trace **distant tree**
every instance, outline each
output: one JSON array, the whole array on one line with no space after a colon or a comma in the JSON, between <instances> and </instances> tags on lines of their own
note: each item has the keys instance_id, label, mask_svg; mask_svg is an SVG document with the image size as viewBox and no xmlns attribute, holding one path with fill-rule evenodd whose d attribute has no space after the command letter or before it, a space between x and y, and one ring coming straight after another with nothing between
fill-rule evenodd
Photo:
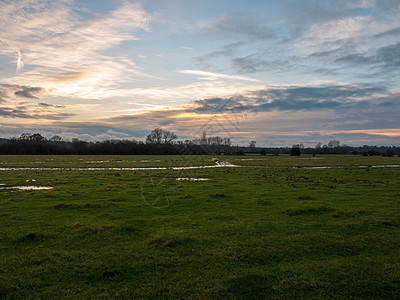
<instances>
[{"instance_id":1,"label":"distant tree","mask_svg":"<svg viewBox=\"0 0 400 300\"><path fill-rule=\"evenodd\" d=\"M24 133L20 136L19 140L32 141L41 142L46 140L47 139L40 134L38 133L32 134L28 133Z\"/></svg>"},{"instance_id":2,"label":"distant tree","mask_svg":"<svg viewBox=\"0 0 400 300\"><path fill-rule=\"evenodd\" d=\"M207 138L206 132L204 131L203 130L203 135L201 139L200 140L199 144L202 145L206 145L208 141Z\"/></svg>"},{"instance_id":3,"label":"distant tree","mask_svg":"<svg viewBox=\"0 0 400 300\"><path fill-rule=\"evenodd\" d=\"M394 155L394 153L392 149L388 148L382 153L382 156L387 157L393 157Z\"/></svg>"},{"instance_id":4,"label":"distant tree","mask_svg":"<svg viewBox=\"0 0 400 300\"><path fill-rule=\"evenodd\" d=\"M55 142L59 142L63 141L62 137L58 135L54 135L54 136L50 138L50 141Z\"/></svg>"},{"instance_id":5,"label":"distant tree","mask_svg":"<svg viewBox=\"0 0 400 300\"><path fill-rule=\"evenodd\" d=\"M320 142L314 147L317 149L321 149L322 145Z\"/></svg>"},{"instance_id":6,"label":"distant tree","mask_svg":"<svg viewBox=\"0 0 400 300\"><path fill-rule=\"evenodd\" d=\"M167 130L162 130L161 128L163 140L165 144L173 144L176 139L178 138L176 134Z\"/></svg>"},{"instance_id":7,"label":"distant tree","mask_svg":"<svg viewBox=\"0 0 400 300\"><path fill-rule=\"evenodd\" d=\"M290 154L292 156L299 156L301 155L300 146L298 145L293 145L291 149Z\"/></svg>"},{"instance_id":8,"label":"distant tree","mask_svg":"<svg viewBox=\"0 0 400 300\"><path fill-rule=\"evenodd\" d=\"M329 140L328 147L329 148L335 148L340 147L340 141L336 140L331 140L330 142Z\"/></svg>"},{"instance_id":9,"label":"distant tree","mask_svg":"<svg viewBox=\"0 0 400 300\"><path fill-rule=\"evenodd\" d=\"M20 137L17 139L22 140L29 140L31 135L30 133L22 133Z\"/></svg>"},{"instance_id":10,"label":"distant tree","mask_svg":"<svg viewBox=\"0 0 400 300\"><path fill-rule=\"evenodd\" d=\"M176 139L178 138L175 133L172 132L167 130L164 130L160 128L155 128L146 138L146 143L149 144L173 144Z\"/></svg>"},{"instance_id":11,"label":"distant tree","mask_svg":"<svg viewBox=\"0 0 400 300\"><path fill-rule=\"evenodd\" d=\"M251 148L255 148L256 146L256 141L254 140L250 141L249 142L249 147Z\"/></svg>"},{"instance_id":12,"label":"distant tree","mask_svg":"<svg viewBox=\"0 0 400 300\"><path fill-rule=\"evenodd\" d=\"M378 156L382 154L378 151L373 149L372 149L368 151L368 155L371 156Z\"/></svg>"},{"instance_id":13,"label":"distant tree","mask_svg":"<svg viewBox=\"0 0 400 300\"><path fill-rule=\"evenodd\" d=\"M157 128L153 130L152 131L146 138L146 143L151 144L161 144L163 136L163 130L159 128Z\"/></svg>"},{"instance_id":14,"label":"distant tree","mask_svg":"<svg viewBox=\"0 0 400 300\"><path fill-rule=\"evenodd\" d=\"M241 156L246 154L245 153L243 150L240 150L236 151L237 152L234 154L239 155Z\"/></svg>"},{"instance_id":15,"label":"distant tree","mask_svg":"<svg viewBox=\"0 0 400 300\"><path fill-rule=\"evenodd\" d=\"M260 155L261 155L265 156L267 153L265 149L263 149L260 151Z\"/></svg>"}]
</instances>

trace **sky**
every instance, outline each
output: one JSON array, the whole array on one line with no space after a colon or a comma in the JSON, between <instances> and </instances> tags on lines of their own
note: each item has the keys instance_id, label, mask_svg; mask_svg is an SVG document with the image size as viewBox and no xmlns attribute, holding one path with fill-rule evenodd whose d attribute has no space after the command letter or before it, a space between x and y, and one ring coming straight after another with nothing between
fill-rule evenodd
<instances>
[{"instance_id":1,"label":"sky","mask_svg":"<svg viewBox=\"0 0 400 300\"><path fill-rule=\"evenodd\" d=\"M312 147L319 143L325 144L334 139L351 146L374 145L400 145L400 0L280 0L217 0L144 0L140 1L104 0L0 0L0 137L7 138L27 133L39 133L48 138L58 135L67 140L74 138L90 141L117 139L144 140L151 130L158 128L174 131L180 140L195 139L202 135L228 137L236 144L245 145L255 139L258 146L289 146L300 143Z\"/></svg>"}]
</instances>

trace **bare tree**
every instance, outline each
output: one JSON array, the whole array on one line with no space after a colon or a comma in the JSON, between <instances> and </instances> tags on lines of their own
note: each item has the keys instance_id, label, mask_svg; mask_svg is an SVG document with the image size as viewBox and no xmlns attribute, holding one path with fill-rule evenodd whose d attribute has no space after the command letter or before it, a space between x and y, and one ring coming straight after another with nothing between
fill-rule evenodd
<instances>
[{"instance_id":1,"label":"bare tree","mask_svg":"<svg viewBox=\"0 0 400 300\"><path fill-rule=\"evenodd\" d=\"M162 130L161 128L163 139L165 144L173 144L176 139L178 138L176 134L167 130Z\"/></svg>"},{"instance_id":2,"label":"bare tree","mask_svg":"<svg viewBox=\"0 0 400 300\"><path fill-rule=\"evenodd\" d=\"M159 128L157 128L153 130L152 131L146 138L146 143L151 144L161 144L163 135L163 130Z\"/></svg>"},{"instance_id":3,"label":"bare tree","mask_svg":"<svg viewBox=\"0 0 400 300\"><path fill-rule=\"evenodd\" d=\"M21 140L32 141L41 142L46 140L47 139L40 134L38 133L33 134L27 133L22 133L19 139Z\"/></svg>"},{"instance_id":4,"label":"bare tree","mask_svg":"<svg viewBox=\"0 0 400 300\"><path fill-rule=\"evenodd\" d=\"M146 138L146 143L151 144L163 144L161 143L169 144L173 144L176 139L178 138L175 133L171 132L167 130L164 130L160 128L155 128Z\"/></svg>"},{"instance_id":5,"label":"bare tree","mask_svg":"<svg viewBox=\"0 0 400 300\"><path fill-rule=\"evenodd\" d=\"M329 148L335 148L340 147L340 141L336 140L331 140L330 142L329 140L328 147Z\"/></svg>"}]
</instances>

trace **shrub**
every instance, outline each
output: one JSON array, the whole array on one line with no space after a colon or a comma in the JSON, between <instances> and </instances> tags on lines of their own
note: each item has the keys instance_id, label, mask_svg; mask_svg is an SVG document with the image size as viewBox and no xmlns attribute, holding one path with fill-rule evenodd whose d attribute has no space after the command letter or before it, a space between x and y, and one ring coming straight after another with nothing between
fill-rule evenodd
<instances>
[{"instance_id":1,"label":"shrub","mask_svg":"<svg viewBox=\"0 0 400 300\"><path fill-rule=\"evenodd\" d=\"M299 147L295 147L295 146L291 148L290 155L293 156L300 156L301 154L300 148Z\"/></svg>"}]
</instances>

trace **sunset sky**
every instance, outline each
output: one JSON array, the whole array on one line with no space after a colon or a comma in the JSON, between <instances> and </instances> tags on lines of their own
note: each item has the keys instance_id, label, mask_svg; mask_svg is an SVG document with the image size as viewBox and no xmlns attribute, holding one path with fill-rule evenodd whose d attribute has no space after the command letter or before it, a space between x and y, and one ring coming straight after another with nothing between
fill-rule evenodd
<instances>
[{"instance_id":1,"label":"sunset sky","mask_svg":"<svg viewBox=\"0 0 400 300\"><path fill-rule=\"evenodd\" d=\"M143 140L151 130L158 127L174 131L181 140L198 138L204 130L209 135L229 137L237 144L244 145L251 140L257 140L257 146L290 146L298 142L309 146L335 139L349 145L400 145L400 0L300 0L294 1L242 0L144 0L139 2L106 0L74 1L0 0L0 137L7 138L25 133L40 133L48 138L57 134L66 139L77 138L86 140L129 139Z\"/></svg>"}]
</instances>

